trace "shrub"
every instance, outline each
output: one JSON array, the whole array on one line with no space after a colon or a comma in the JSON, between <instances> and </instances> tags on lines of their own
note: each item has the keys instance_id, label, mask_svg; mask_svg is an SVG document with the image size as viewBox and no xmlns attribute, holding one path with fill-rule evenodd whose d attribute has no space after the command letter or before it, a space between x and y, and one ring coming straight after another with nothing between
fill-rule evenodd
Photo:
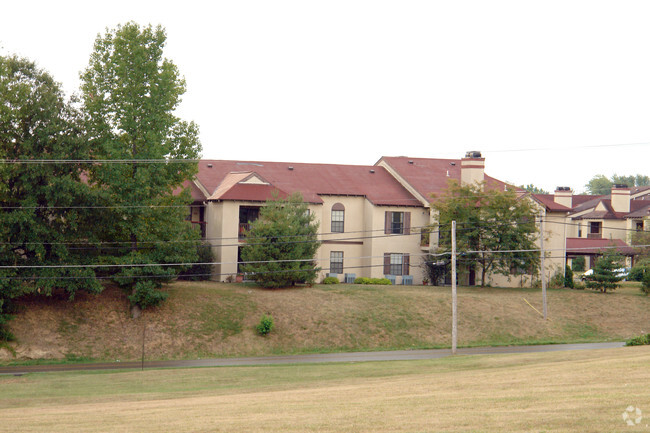
<instances>
[{"instance_id":1,"label":"shrub","mask_svg":"<svg viewBox=\"0 0 650 433\"><path fill-rule=\"evenodd\" d=\"M558 272L553 275L549 282L549 288L560 288L564 287L565 279L561 272Z\"/></svg>"},{"instance_id":2,"label":"shrub","mask_svg":"<svg viewBox=\"0 0 650 433\"><path fill-rule=\"evenodd\" d=\"M392 284L390 280L386 278L375 278L359 277L357 278L356 278L354 283L357 284L362 284L369 285L367 284L378 285L390 285Z\"/></svg>"},{"instance_id":3,"label":"shrub","mask_svg":"<svg viewBox=\"0 0 650 433\"><path fill-rule=\"evenodd\" d=\"M325 284L339 284L339 282L338 278L330 276L331 277L328 277L324 278L322 283Z\"/></svg>"},{"instance_id":4,"label":"shrub","mask_svg":"<svg viewBox=\"0 0 650 433\"><path fill-rule=\"evenodd\" d=\"M583 256L578 256L574 258L573 257L571 267L573 271L583 272L585 269L585 257Z\"/></svg>"},{"instance_id":5,"label":"shrub","mask_svg":"<svg viewBox=\"0 0 650 433\"><path fill-rule=\"evenodd\" d=\"M638 336L630 339L626 341L625 345L628 346L649 345L650 345L650 334L643 334L645 335Z\"/></svg>"},{"instance_id":6,"label":"shrub","mask_svg":"<svg viewBox=\"0 0 650 433\"><path fill-rule=\"evenodd\" d=\"M646 274L650 273L650 261L644 260L637 263L633 266L627 276L627 281L637 281L641 282Z\"/></svg>"},{"instance_id":7,"label":"shrub","mask_svg":"<svg viewBox=\"0 0 650 433\"><path fill-rule=\"evenodd\" d=\"M263 336L269 334L273 328L274 324L273 319L271 315L264 314L261 318L259 323L260 324L256 325L256 330L259 334Z\"/></svg>"},{"instance_id":8,"label":"shrub","mask_svg":"<svg viewBox=\"0 0 650 433\"><path fill-rule=\"evenodd\" d=\"M187 280L196 281L209 280L211 276L212 267L211 263L215 261L211 246L206 244L197 245L198 263L208 263L206 264L197 264L193 265L179 274L178 278L181 280Z\"/></svg>"},{"instance_id":9,"label":"shrub","mask_svg":"<svg viewBox=\"0 0 650 433\"><path fill-rule=\"evenodd\" d=\"M585 284L584 284L580 282L578 283L574 283L574 287L572 287L576 290L585 290L586 288Z\"/></svg>"},{"instance_id":10,"label":"shrub","mask_svg":"<svg viewBox=\"0 0 650 433\"><path fill-rule=\"evenodd\" d=\"M574 277L572 269L570 267L566 267L565 271L564 282L564 286L567 288L574 288Z\"/></svg>"},{"instance_id":11,"label":"shrub","mask_svg":"<svg viewBox=\"0 0 650 433\"><path fill-rule=\"evenodd\" d=\"M646 272L642 280L642 282L641 291L646 294L650 294L650 272Z\"/></svg>"}]
</instances>

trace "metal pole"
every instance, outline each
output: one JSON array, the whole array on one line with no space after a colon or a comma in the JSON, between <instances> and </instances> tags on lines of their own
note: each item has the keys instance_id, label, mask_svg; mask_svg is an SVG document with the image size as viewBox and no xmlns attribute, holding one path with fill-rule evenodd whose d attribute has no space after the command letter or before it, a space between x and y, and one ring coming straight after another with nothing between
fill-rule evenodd
<instances>
[{"instance_id":1,"label":"metal pole","mask_svg":"<svg viewBox=\"0 0 650 433\"><path fill-rule=\"evenodd\" d=\"M541 213L540 220L540 239L541 261L541 282L542 286L543 306L543 316L544 320L547 320L547 308L546 285L545 260L544 239L544 217Z\"/></svg>"},{"instance_id":2,"label":"metal pole","mask_svg":"<svg viewBox=\"0 0 650 433\"><path fill-rule=\"evenodd\" d=\"M452 243L451 261L452 265L451 273L452 295L452 354L455 355L457 350L457 307L456 266L456 221L452 221L451 235Z\"/></svg>"}]
</instances>

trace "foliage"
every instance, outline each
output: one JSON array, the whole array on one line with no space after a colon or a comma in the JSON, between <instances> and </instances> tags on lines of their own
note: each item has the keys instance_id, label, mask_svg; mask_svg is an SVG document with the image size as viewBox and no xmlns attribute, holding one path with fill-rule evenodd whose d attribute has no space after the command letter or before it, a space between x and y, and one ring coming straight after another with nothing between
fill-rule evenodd
<instances>
[{"instance_id":1,"label":"foliage","mask_svg":"<svg viewBox=\"0 0 650 433\"><path fill-rule=\"evenodd\" d=\"M614 174L610 179L601 174L598 174L593 177L585 186L588 193L596 195L606 195L610 193L611 189L614 184L624 184L630 187L639 186L646 186L650 185L650 176L639 174L626 176Z\"/></svg>"},{"instance_id":2,"label":"foliage","mask_svg":"<svg viewBox=\"0 0 650 433\"><path fill-rule=\"evenodd\" d=\"M457 252L463 255L460 263L469 266L478 266L481 271L481 285L485 286L487 273L495 272L508 275L512 269L527 269L536 270L539 263L539 254L536 250L535 242L537 235L535 220L536 213L533 203L527 199L518 199L514 190L507 191L485 188L485 184L460 185L455 181L451 181L445 194L435 198L431 206L437 215L437 222L440 229L440 247L449 252L451 245L450 227L453 220L457 221ZM499 253L508 250L521 250L517 253Z\"/></svg>"},{"instance_id":3,"label":"foliage","mask_svg":"<svg viewBox=\"0 0 650 433\"><path fill-rule=\"evenodd\" d=\"M593 274L586 278L586 287L595 290L599 290L605 294L608 290L614 290L618 287L618 283L622 278L615 275L614 270L620 267L623 259L614 249L608 249L596 262L593 269Z\"/></svg>"},{"instance_id":4,"label":"foliage","mask_svg":"<svg viewBox=\"0 0 650 433\"><path fill-rule=\"evenodd\" d=\"M525 186L519 186L522 188L531 193L536 194L550 194L549 192L532 184L529 184Z\"/></svg>"},{"instance_id":5,"label":"foliage","mask_svg":"<svg viewBox=\"0 0 650 433\"><path fill-rule=\"evenodd\" d=\"M262 207L258 219L252 223L246 237L246 242L241 251L241 256L243 261L242 270L259 285L266 288L276 288L290 286L300 282L311 283L315 280L319 269L314 261L314 257L320 245L317 239L318 225L315 221L315 215L310 212L300 193L296 193L285 199L280 199L277 195Z\"/></svg>"},{"instance_id":6,"label":"foliage","mask_svg":"<svg viewBox=\"0 0 650 433\"><path fill-rule=\"evenodd\" d=\"M561 288L565 287L565 278L560 271L557 271L551 278L549 282L549 287L552 288Z\"/></svg>"},{"instance_id":7,"label":"foliage","mask_svg":"<svg viewBox=\"0 0 650 433\"><path fill-rule=\"evenodd\" d=\"M642 285L641 286L641 291L646 294L650 294L650 271L647 271L643 277L641 281Z\"/></svg>"},{"instance_id":8,"label":"foliage","mask_svg":"<svg viewBox=\"0 0 650 433\"><path fill-rule=\"evenodd\" d=\"M451 267L451 260L448 258L442 258L438 256L429 255L425 259L424 263L425 267L425 271L428 278L432 285L437 286L443 284L446 276L450 273Z\"/></svg>"},{"instance_id":9,"label":"foliage","mask_svg":"<svg viewBox=\"0 0 650 433\"><path fill-rule=\"evenodd\" d=\"M391 281L389 279L385 278L373 278L363 277L359 277L355 279L354 284L373 285L392 285Z\"/></svg>"},{"instance_id":10,"label":"foliage","mask_svg":"<svg viewBox=\"0 0 650 433\"><path fill-rule=\"evenodd\" d=\"M627 281L636 281L640 282L646 274L650 273L650 258L643 258L636 261L635 265L631 268L627 276Z\"/></svg>"},{"instance_id":11,"label":"foliage","mask_svg":"<svg viewBox=\"0 0 650 433\"><path fill-rule=\"evenodd\" d=\"M564 283L564 287L569 288L574 288L574 276L573 272L571 268L567 266L565 269Z\"/></svg>"},{"instance_id":12,"label":"foliage","mask_svg":"<svg viewBox=\"0 0 650 433\"><path fill-rule=\"evenodd\" d=\"M648 334L644 334L627 340L625 344L627 346L649 345L650 345L650 333Z\"/></svg>"},{"instance_id":13,"label":"foliage","mask_svg":"<svg viewBox=\"0 0 650 433\"><path fill-rule=\"evenodd\" d=\"M198 264L193 265L179 274L179 279L195 281L202 281L209 280L211 276L211 272L212 264L215 260L212 248L209 244L201 244L197 246Z\"/></svg>"},{"instance_id":14,"label":"foliage","mask_svg":"<svg viewBox=\"0 0 650 433\"><path fill-rule=\"evenodd\" d=\"M261 335L265 335L269 334L272 330L274 325L273 317L270 315L264 314L261 318L259 323L256 326L256 331Z\"/></svg>"},{"instance_id":15,"label":"foliage","mask_svg":"<svg viewBox=\"0 0 650 433\"><path fill-rule=\"evenodd\" d=\"M184 218L191 200L188 191L173 194L198 171L196 162L175 162L181 160L195 160L200 154L197 126L179 119L173 114L185 89L185 83L174 64L162 56L167 35L161 27L140 27L134 23L128 23L97 37L88 67L81 75L86 132L93 151L93 157L99 160L120 160L126 163L94 164L88 171L89 181L99 193L98 204L109 207L97 217L95 225L103 228L92 238L99 242L112 242L113 248L102 248L100 252L106 262L118 266L107 273L129 293L132 304L138 308L158 304L166 295L154 293L164 283L174 278L181 268L164 264L195 262L197 257L198 234ZM147 268L125 266L147 264ZM146 162L172 160L176 163Z\"/></svg>"},{"instance_id":16,"label":"foliage","mask_svg":"<svg viewBox=\"0 0 650 433\"><path fill-rule=\"evenodd\" d=\"M328 277L324 278L322 283L325 284L339 284L339 282L338 278L334 277Z\"/></svg>"},{"instance_id":17,"label":"foliage","mask_svg":"<svg viewBox=\"0 0 650 433\"><path fill-rule=\"evenodd\" d=\"M650 261L650 231L646 230L641 231L636 231L632 234L631 239L631 243L634 247L637 259Z\"/></svg>"},{"instance_id":18,"label":"foliage","mask_svg":"<svg viewBox=\"0 0 650 433\"><path fill-rule=\"evenodd\" d=\"M572 259L571 268L574 271L581 272L585 271L586 262L585 261L585 257L583 256L577 256Z\"/></svg>"},{"instance_id":19,"label":"foliage","mask_svg":"<svg viewBox=\"0 0 650 433\"><path fill-rule=\"evenodd\" d=\"M90 146L84 141L80 121L80 114L64 97L58 85L48 73L37 68L34 63L22 58L0 56L0 159L17 161L13 163L0 165L0 224L0 265L14 267L0 269L0 330L4 329L11 300L26 294L50 295L56 290L63 290L72 299L77 291L99 292L102 288L91 269L82 267L89 263L88 249L83 244L89 237L94 215L88 207L93 201L90 188L79 180L88 166L81 163L58 164L54 163L38 164L18 161L44 158L58 160L89 160ZM6 331L2 331L4 340L11 336ZM61 265L77 265L81 267L56 267Z\"/></svg>"}]
</instances>

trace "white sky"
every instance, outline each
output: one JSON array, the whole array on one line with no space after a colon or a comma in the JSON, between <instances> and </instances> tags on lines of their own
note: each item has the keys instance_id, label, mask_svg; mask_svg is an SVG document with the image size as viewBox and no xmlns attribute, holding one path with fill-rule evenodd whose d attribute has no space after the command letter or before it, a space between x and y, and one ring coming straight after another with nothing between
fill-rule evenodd
<instances>
[{"instance_id":1,"label":"white sky","mask_svg":"<svg viewBox=\"0 0 650 433\"><path fill-rule=\"evenodd\" d=\"M464 1L300 0L160 1L21 1L3 2L0 14L0 55L15 53L35 61L62 83L68 95L79 88L78 74L87 65L96 34L131 20L143 24L161 24L168 32L166 56L178 66L188 83L179 115L200 125L204 158L358 164L374 164L382 155L460 159L468 150L482 150L488 175L518 184L532 183L551 191L557 186L570 186L579 193L594 174L650 174L650 1Z\"/></svg>"}]
</instances>

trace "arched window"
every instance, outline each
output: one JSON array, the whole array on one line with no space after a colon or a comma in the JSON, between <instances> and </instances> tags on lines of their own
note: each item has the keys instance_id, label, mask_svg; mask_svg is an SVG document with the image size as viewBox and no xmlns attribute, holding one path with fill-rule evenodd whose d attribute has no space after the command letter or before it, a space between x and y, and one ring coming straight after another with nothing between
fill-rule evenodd
<instances>
[{"instance_id":1,"label":"arched window","mask_svg":"<svg viewBox=\"0 0 650 433\"><path fill-rule=\"evenodd\" d=\"M337 203L332 206L331 217L331 233L343 233L344 231L345 208L342 203Z\"/></svg>"}]
</instances>

